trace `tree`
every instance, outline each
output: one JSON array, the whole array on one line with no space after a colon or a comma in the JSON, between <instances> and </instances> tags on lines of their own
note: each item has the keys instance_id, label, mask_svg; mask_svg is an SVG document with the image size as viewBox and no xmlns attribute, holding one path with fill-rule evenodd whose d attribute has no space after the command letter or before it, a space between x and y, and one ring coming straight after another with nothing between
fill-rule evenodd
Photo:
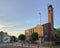
<instances>
[{"instance_id":1,"label":"tree","mask_svg":"<svg viewBox=\"0 0 60 48\"><path fill-rule=\"evenodd\" d=\"M24 41L25 39L25 35L24 34L20 34L18 37L19 40Z\"/></svg>"},{"instance_id":2,"label":"tree","mask_svg":"<svg viewBox=\"0 0 60 48\"><path fill-rule=\"evenodd\" d=\"M56 38L60 38L60 28L56 28L58 29L55 29L55 34Z\"/></svg>"},{"instance_id":3,"label":"tree","mask_svg":"<svg viewBox=\"0 0 60 48\"><path fill-rule=\"evenodd\" d=\"M32 41L34 41L38 40L38 33L34 32L33 32L30 37L31 42Z\"/></svg>"},{"instance_id":4,"label":"tree","mask_svg":"<svg viewBox=\"0 0 60 48\"><path fill-rule=\"evenodd\" d=\"M13 42L17 42L17 38L14 36L9 37L12 39L9 41Z\"/></svg>"}]
</instances>

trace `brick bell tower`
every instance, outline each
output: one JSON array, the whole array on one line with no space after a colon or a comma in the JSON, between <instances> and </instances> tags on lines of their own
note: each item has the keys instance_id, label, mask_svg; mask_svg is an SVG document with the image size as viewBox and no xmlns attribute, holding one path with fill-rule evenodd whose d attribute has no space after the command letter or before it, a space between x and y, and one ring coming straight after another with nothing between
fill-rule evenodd
<instances>
[{"instance_id":1,"label":"brick bell tower","mask_svg":"<svg viewBox=\"0 0 60 48\"><path fill-rule=\"evenodd\" d=\"M50 24L49 27L49 33L50 39L54 38L54 28L53 17L53 9L52 5L49 5L48 8L48 23Z\"/></svg>"},{"instance_id":2,"label":"brick bell tower","mask_svg":"<svg viewBox=\"0 0 60 48\"><path fill-rule=\"evenodd\" d=\"M48 8L48 23L52 24L51 25L51 29L53 29L53 25L54 27L53 22L53 9L52 5L49 5Z\"/></svg>"}]
</instances>

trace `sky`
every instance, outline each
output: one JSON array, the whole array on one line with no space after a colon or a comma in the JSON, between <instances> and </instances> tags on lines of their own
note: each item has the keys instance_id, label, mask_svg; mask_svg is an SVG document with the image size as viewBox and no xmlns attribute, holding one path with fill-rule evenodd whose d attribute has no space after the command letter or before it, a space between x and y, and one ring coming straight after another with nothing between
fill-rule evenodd
<instances>
[{"instance_id":1,"label":"sky","mask_svg":"<svg viewBox=\"0 0 60 48\"><path fill-rule=\"evenodd\" d=\"M48 21L48 5L52 4L54 9L54 27L56 28L60 27L60 21L59 23L60 19L60 0L0 0L0 31L2 31L6 32L10 35L13 35L18 36L20 34L24 34L26 29L28 29L34 27L39 24L40 24L40 15L41 17L41 24L47 23ZM40 12L41 14L42 15L39 14Z\"/></svg>"}]
</instances>

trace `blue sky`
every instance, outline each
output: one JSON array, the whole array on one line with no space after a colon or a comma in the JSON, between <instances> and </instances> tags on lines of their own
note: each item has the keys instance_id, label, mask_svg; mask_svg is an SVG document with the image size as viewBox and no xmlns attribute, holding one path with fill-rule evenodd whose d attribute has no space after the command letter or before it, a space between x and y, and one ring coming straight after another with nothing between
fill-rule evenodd
<instances>
[{"instance_id":1,"label":"blue sky","mask_svg":"<svg viewBox=\"0 0 60 48\"><path fill-rule=\"evenodd\" d=\"M48 21L48 14L47 10L48 12L47 8L49 4L52 4L54 9L54 27L60 27L60 21L59 23L60 19L60 0L0 0L0 32L2 30L7 32L12 35L16 35L17 36L22 33L26 33L23 31L29 28L31 28L37 25L38 24L40 24L40 18L39 11L41 13L41 17L42 19L41 20L42 24L49 22Z\"/></svg>"}]
</instances>

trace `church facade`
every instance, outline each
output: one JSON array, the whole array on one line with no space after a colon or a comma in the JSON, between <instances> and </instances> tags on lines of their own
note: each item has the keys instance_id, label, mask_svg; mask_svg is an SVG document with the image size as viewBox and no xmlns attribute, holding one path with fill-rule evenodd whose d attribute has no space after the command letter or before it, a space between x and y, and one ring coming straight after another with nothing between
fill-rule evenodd
<instances>
[{"instance_id":1,"label":"church facade","mask_svg":"<svg viewBox=\"0 0 60 48\"><path fill-rule=\"evenodd\" d=\"M43 25L38 25L30 29L25 30L26 40L29 40L30 36L33 32L37 32L39 36L39 38L42 37L44 41L53 41L54 39L53 40L54 36L54 27L53 14L53 9L52 5L49 5L48 8L48 23L42 24Z\"/></svg>"}]
</instances>

